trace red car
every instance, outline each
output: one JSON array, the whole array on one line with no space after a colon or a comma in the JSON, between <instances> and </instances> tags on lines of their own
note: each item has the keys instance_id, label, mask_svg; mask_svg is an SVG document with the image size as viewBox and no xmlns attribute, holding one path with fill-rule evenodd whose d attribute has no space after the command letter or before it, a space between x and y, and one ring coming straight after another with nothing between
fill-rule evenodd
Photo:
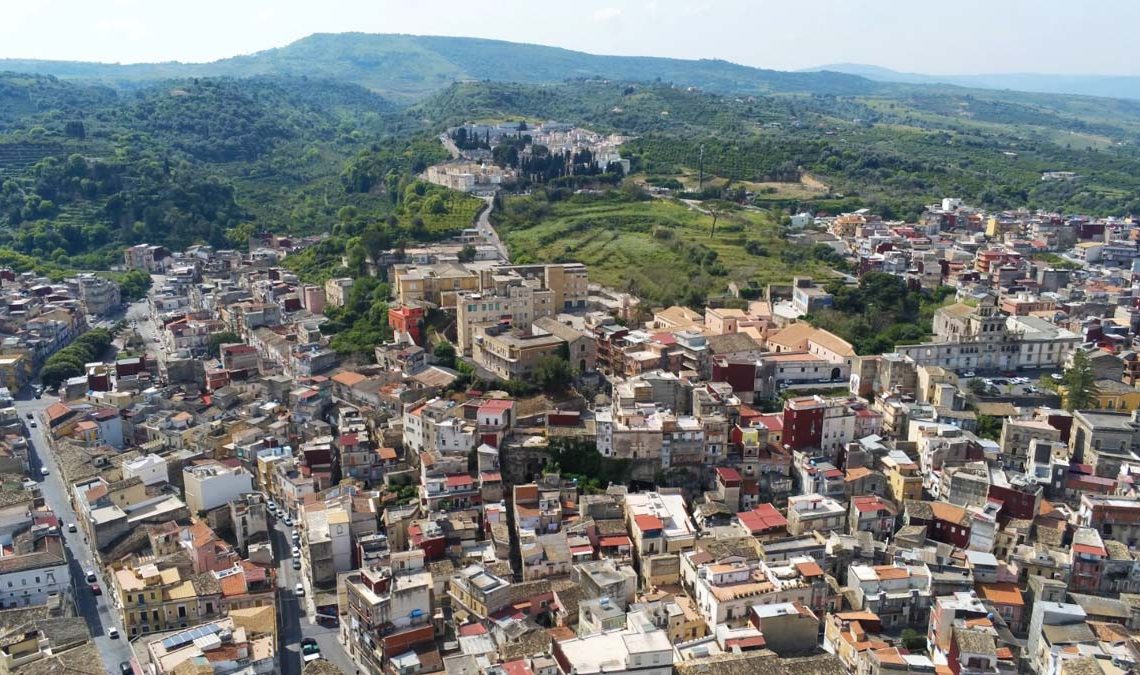
<instances>
[{"instance_id":1,"label":"red car","mask_svg":"<svg viewBox=\"0 0 1140 675\"><path fill-rule=\"evenodd\" d=\"M98 596L102 595L102 591L98 583L90 583L89 587L93 595Z\"/></svg>"}]
</instances>

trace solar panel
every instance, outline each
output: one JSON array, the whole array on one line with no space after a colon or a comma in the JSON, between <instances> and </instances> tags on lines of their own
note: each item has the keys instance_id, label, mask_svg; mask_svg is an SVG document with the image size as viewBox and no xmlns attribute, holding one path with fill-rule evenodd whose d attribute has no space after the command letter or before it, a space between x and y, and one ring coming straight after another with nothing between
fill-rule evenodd
<instances>
[{"instance_id":1,"label":"solar panel","mask_svg":"<svg viewBox=\"0 0 1140 675\"><path fill-rule=\"evenodd\" d=\"M221 628L216 624L206 624L178 633L163 640L162 645L168 651L175 649L190 643L199 638L220 632Z\"/></svg>"}]
</instances>

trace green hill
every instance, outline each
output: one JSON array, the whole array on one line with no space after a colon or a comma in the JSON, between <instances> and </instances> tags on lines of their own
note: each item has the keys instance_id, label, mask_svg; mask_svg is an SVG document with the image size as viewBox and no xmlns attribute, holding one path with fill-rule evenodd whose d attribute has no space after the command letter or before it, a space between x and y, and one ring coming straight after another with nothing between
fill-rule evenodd
<instances>
[{"instance_id":1,"label":"green hill","mask_svg":"<svg viewBox=\"0 0 1140 675\"><path fill-rule=\"evenodd\" d=\"M633 81L660 81L730 93L756 94L788 91L850 95L889 91L896 85L875 82L859 76L831 72L799 73L758 69L718 60L689 60L649 57L604 56L545 46L470 38L352 33L311 35L286 46L204 64L164 63L124 65L42 60L0 59L0 70L50 75L66 79L89 79L118 85L176 78L218 76L243 77L271 75L328 78L355 83L397 100L411 101L436 92L456 81L475 80L532 83L554 82L580 78L600 78Z\"/></svg>"}]
</instances>

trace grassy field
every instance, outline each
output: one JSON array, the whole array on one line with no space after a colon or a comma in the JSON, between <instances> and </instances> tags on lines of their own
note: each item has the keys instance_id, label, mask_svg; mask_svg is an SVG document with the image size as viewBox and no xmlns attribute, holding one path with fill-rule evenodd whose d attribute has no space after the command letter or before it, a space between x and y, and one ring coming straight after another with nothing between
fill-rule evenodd
<instances>
[{"instance_id":1,"label":"grassy field","mask_svg":"<svg viewBox=\"0 0 1140 675\"><path fill-rule=\"evenodd\" d=\"M499 229L517 262L549 261L582 262L589 266L592 281L636 293L658 304L691 301L725 291L730 281L762 284L790 280L793 275L827 276L831 271L818 261L808 261L793 269L779 257L789 247L769 213L756 210L739 210L719 215L715 236L712 232L713 216L676 200L627 201L619 198L578 195L562 201L536 203L532 196L509 199ZM751 249L762 255L750 254L745 245L751 241Z\"/></svg>"}]
</instances>

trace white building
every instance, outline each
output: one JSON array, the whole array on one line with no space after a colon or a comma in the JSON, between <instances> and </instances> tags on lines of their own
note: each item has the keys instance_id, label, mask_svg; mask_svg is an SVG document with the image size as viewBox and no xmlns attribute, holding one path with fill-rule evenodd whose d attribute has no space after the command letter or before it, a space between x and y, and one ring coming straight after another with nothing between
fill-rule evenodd
<instances>
[{"instance_id":1,"label":"white building","mask_svg":"<svg viewBox=\"0 0 1140 675\"><path fill-rule=\"evenodd\" d=\"M183 471L184 488L186 505L192 513L199 513L224 505L245 493L253 491L252 475L242 467L230 467L220 464L187 466Z\"/></svg>"},{"instance_id":2,"label":"white building","mask_svg":"<svg viewBox=\"0 0 1140 675\"><path fill-rule=\"evenodd\" d=\"M169 468L165 459L152 453L123 463L122 471L124 479L137 476L142 480L143 484L147 486L169 482Z\"/></svg>"},{"instance_id":3,"label":"white building","mask_svg":"<svg viewBox=\"0 0 1140 675\"><path fill-rule=\"evenodd\" d=\"M665 631L650 626L646 632L629 628L602 632L553 643L553 652L562 675L576 674L581 675L633 673L640 675L672 675L674 655L673 647Z\"/></svg>"},{"instance_id":4,"label":"white building","mask_svg":"<svg viewBox=\"0 0 1140 675\"><path fill-rule=\"evenodd\" d=\"M49 596L67 593L70 588L70 575L62 541L58 533L47 533L47 526L37 526L5 541L0 541L3 545L0 557L0 607L7 609L47 603Z\"/></svg>"}]
</instances>

